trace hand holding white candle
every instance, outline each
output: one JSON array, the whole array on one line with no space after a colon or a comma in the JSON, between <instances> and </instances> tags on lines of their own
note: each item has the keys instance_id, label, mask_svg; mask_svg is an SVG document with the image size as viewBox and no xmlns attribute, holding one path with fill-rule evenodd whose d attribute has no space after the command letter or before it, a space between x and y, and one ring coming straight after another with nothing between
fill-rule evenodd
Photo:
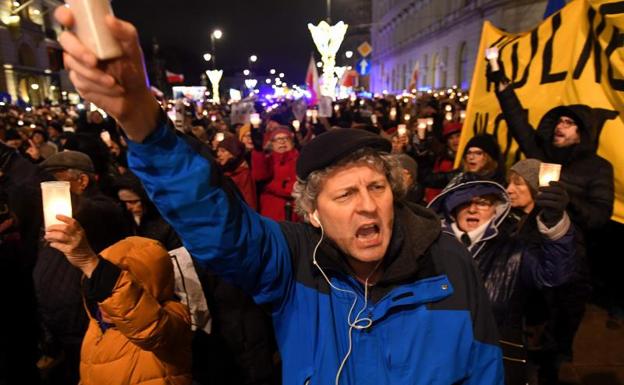
<instances>
[{"instance_id":1,"label":"hand holding white candle","mask_svg":"<svg viewBox=\"0 0 624 385\"><path fill-rule=\"evenodd\" d=\"M122 49L118 41L114 38L105 22L105 16L113 14L109 0L66 0L66 3L74 14L74 18L75 22L74 31L79 40L94 53L99 60L106 60L116 58L122 56Z\"/></svg>"},{"instance_id":2,"label":"hand holding white candle","mask_svg":"<svg viewBox=\"0 0 624 385\"><path fill-rule=\"evenodd\" d=\"M493 72L497 72L500 68L497 61L499 56L499 52L497 47L490 47L485 50L485 53L486 57L490 64Z\"/></svg>"},{"instance_id":3,"label":"hand holding white candle","mask_svg":"<svg viewBox=\"0 0 624 385\"><path fill-rule=\"evenodd\" d=\"M545 186L549 186L550 181L559 181L561 168L560 164L545 163L541 163L539 173L539 187Z\"/></svg>"},{"instance_id":4,"label":"hand holding white candle","mask_svg":"<svg viewBox=\"0 0 624 385\"><path fill-rule=\"evenodd\" d=\"M250 116L250 122L254 128L258 128L259 127L261 122L260 115L257 113L252 113Z\"/></svg>"},{"instance_id":5,"label":"hand holding white candle","mask_svg":"<svg viewBox=\"0 0 624 385\"><path fill-rule=\"evenodd\" d=\"M64 215L68 217L72 217L72 208L70 190L70 183L62 181L52 181L48 182L42 182L41 185L45 227L62 223L55 216L59 214Z\"/></svg>"}]
</instances>

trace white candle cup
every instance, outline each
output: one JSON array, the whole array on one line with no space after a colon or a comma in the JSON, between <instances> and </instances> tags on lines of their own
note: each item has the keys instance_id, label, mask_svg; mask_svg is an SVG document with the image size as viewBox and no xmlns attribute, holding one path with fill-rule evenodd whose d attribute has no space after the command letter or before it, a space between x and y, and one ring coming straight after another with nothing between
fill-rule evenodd
<instances>
[{"instance_id":1,"label":"white candle cup","mask_svg":"<svg viewBox=\"0 0 624 385\"><path fill-rule=\"evenodd\" d=\"M220 132L216 133L216 139L218 142L222 142L225 138L225 134L223 132Z\"/></svg>"},{"instance_id":2,"label":"white candle cup","mask_svg":"<svg viewBox=\"0 0 624 385\"><path fill-rule=\"evenodd\" d=\"M561 169L561 164L545 163L541 163L539 173L539 187L545 186L549 186L549 182L554 181L559 181Z\"/></svg>"},{"instance_id":3,"label":"white candle cup","mask_svg":"<svg viewBox=\"0 0 624 385\"><path fill-rule=\"evenodd\" d=\"M296 132L299 132L300 128L300 121L298 120L293 120L292 125Z\"/></svg>"},{"instance_id":4,"label":"white candle cup","mask_svg":"<svg viewBox=\"0 0 624 385\"><path fill-rule=\"evenodd\" d=\"M453 113L451 112L447 112L445 115L445 119L448 121L452 121L453 119Z\"/></svg>"},{"instance_id":5,"label":"white candle cup","mask_svg":"<svg viewBox=\"0 0 624 385\"><path fill-rule=\"evenodd\" d=\"M426 119L427 129L428 131L432 131L434 123L434 119L432 118L428 118Z\"/></svg>"},{"instance_id":6,"label":"white candle cup","mask_svg":"<svg viewBox=\"0 0 624 385\"><path fill-rule=\"evenodd\" d=\"M63 181L50 181L41 183L42 198L44 214L44 223L46 228L52 225L64 223L56 219L56 215L61 214L72 218L72 209L70 189L70 183Z\"/></svg>"},{"instance_id":7,"label":"white candle cup","mask_svg":"<svg viewBox=\"0 0 624 385\"><path fill-rule=\"evenodd\" d=\"M427 123L424 122L420 122L416 128L416 135L418 135L418 139L423 140L424 140L426 135L427 135Z\"/></svg>"},{"instance_id":8,"label":"white candle cup","mask_svg":"<svg viewBox=\"0 0 624 385\"><path fill-rule=\"evenodd\" d=\"M340 110L340 106L336 104L335 106L334 104L334 110L335 112L339 112Z\"/></svg>"},{"instance_id":9,"label":"white candle cup","mask_svg":"<svg viewBox=\"0 0 624 385\"><path fill-rule=\"evenodd\" d=\"M109 0L66 0L66 3L73 12L75 24L74 31L79 40L96 55L99 60L106 60L116 58L122 56L122 49L118 41L114 38L105 22L105 16L109 14L113 14Z\"/></svg>"},{"instance_id":10,"label":"white candle cup","mask_svg":"<svg viewBox=\"0 0 624 385\"><path fill-rule=\"evenodd\" d=\"M390 120L394 120L396 119L397 111L395 107L392 107L389 114Z\"/></svg>"},{"instance_id":11,"label":"white candle cup","mask_svg":"<svg viewBox=\"0 0 624 385\"><path fill-rule=\"evenodd\" d=\"M261 122L260 115L257 113L252 113L250 116L250 121L251 125L255 128L258 128Z\"/></svg>"},{"instance_id":12,"label":"white candle cup","mask_svg":"<svg viewBox=\"0 0 624 385\"><path fill-rule=\"evenodd\" d=\"M405 114L404 116L404 120L407 122L411 119L411 115L409 114Z\"/></svg>"},{"instance_id":13,"label":"white candle cup","mask_svg":"<svg viewBox=\"0 0 624 385\"><path fill-rule=\"evenodd\" d=\"M406 125L404 124L399 124L397 130L398 135L400 136L404 136L406 134L407 130Z\"/></svg>"},{"instance_id":14,"label":"white candle cup","mask_svg":"<svg viewBox=\"0 0 624 385\"><path fill-rule=\"evenodd\" d=\"M460 111L460 118L462 122L465 120L466 116L466 112L467 111L464 110Z\"/></svg>"},{"instance_id":15,"label":"white candle cup","mask_svg":"<svg viewBox=\"0 0 624 385\"><path fill-rule=\"evenodd\" d=\"M377 125L378 121L378 119L377 115L373 114L372 114L370 118L373 125Z\"/></svg>"}]
</instances>

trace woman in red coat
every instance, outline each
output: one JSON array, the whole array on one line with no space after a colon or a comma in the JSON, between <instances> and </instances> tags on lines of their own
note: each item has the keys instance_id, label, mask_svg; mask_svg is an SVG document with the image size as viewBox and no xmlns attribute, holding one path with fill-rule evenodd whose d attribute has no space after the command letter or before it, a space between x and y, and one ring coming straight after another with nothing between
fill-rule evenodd
<instances>
[{"instance_id":1,"label":"woman in red coat","mask_svg":"<svg viewBox=\"0 0 624 385\"><path fill-rule=\"evenodd\" d=\"M255 150L252 154L252 174L255 181L265 183L261 189L260 198L260 214L278 221L288 220L293 221L297 220L295 213L294 215L293 199L291 195L296 178L296 162L300 153L294 148L293 133L287 128L282 126L270 132L266 145L271 151L267 153Z\"/></svg>"},{"instance_id":2,"label":"woman in red coat","mask_svg":"<svg viewBox=\"0 0 624 385\"><path fill-rule=\"evenodd\" d=\"M256 211L257 208L257 199L255 183L252 177L249 166L245 160L245 145L234 136L228 136L217 145L217 160L225 175L231 178L238 188L247 204Z\"/></svg>"}]
</instances>

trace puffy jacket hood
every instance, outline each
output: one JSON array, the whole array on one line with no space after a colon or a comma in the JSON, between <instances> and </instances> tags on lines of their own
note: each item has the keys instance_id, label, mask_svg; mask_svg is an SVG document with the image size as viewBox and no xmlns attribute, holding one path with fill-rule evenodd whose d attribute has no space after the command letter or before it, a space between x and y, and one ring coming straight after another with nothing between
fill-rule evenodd
<instances>
[{"instance_id":1,"label":"puffy jacket hood","mask_svg":"<svg viewBox=\"0 0 624 385\"><path fill-rule=\"evenodd\" d=\"M128 237L101 252L101 256L119 267L123 270L129 271L146 291L160 302L173 299L174 295L174 276L173 265L170 257L167 251L163 248L159 242L150 239L139 237Z\"/></svg>"},{"instance_id":2,"label":"puffy jacket hood","mask_svg":"<svg viewBox=\"0 0 624 385\"><path fill-rule=\"evenodd\" d=\"M493 181L480 179L478 175L471 173L461 173L452 180L443 190L440 194L429 203L428 207L432 209L442 217L443 227L448 227L451 223L455 221L453 210L460 204L468 201L474 197L487 194L496 194L502 202L497 207L493 223L493 228L498 228L510 211L511 206L508 194L503 186Z\"/></svg>"},{"instance_id":3,"label":"puffy jacket hood","mask_svg":"<svg viewBox=\"0 0 624 385\"><path fill-rule=\"evenodd\" d=\"M591 107L584 105L576 105L562 106L553 108L544 115L538 125L537 131L537 135L548 158L551 159L561 160L560 152L566 152L565 157L575 157L583 154L596 152L597 144L595 129L595 121ZM552 143L554 133L558 120L562 116L567 116L575 120L578 126L581 142L569 150L555 148Z\"/></svg>"}]
</instances>

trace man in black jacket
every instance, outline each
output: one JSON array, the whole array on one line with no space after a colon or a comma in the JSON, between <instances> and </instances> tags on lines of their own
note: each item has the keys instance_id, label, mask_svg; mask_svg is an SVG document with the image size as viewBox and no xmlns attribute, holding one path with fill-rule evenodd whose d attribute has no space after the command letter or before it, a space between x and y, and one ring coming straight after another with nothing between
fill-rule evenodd
<instances>
[{"instance_id":1,"label":"man in black jacket","mask_svg":"<svg viewBox=\"0 0 624 385\"><path fill-rule=\"evenodd\" d=\"M61 362L50 371L48 381L52 384L78 383L78 366L80 358L80 347L88 322L81 295L81 271L74 268L60 252L45 244L41 244L33 274L39 309L46 338L44 346L44 354ZM83 225L88 239L94 250L98 252L132 234L125 221L122 209L115 201L101 193L96 182L93 162L86 154L75 151L64 151L51 156L41 164L42 169L52 175L58 180L69 182L72 195L72 204L75 218Z\"/></svg>"},{"instance_id":2,"label":"man in black jacket","mask_svg":"<svg viewBox=\"0 0 624 385\"><path fill-rule=\"evenodd\" d=\"M614 194L614 179L613 168L609 161L599 156L596 152L598 144L596 117L591 107L584 105L572 105L555 107L546 113L542 118L536 130L532 127L523 108L503 70L493 71L488 67L487 79L495 84L497 97L510 133L518 143L521 151L529 158L536 158L545 162L562 164L560 179L570 197L568 209L572 221L579 232L577 248L577 256L580 268L575 280L554 290L553 296L555 335L557 351L561 358L568 360L572 358L572 342L584 314L584 306L589 297L590 291L586 259L586 238L590 231L600 229L607 224L613 212Z\"/></svg>"}]
</instances>

